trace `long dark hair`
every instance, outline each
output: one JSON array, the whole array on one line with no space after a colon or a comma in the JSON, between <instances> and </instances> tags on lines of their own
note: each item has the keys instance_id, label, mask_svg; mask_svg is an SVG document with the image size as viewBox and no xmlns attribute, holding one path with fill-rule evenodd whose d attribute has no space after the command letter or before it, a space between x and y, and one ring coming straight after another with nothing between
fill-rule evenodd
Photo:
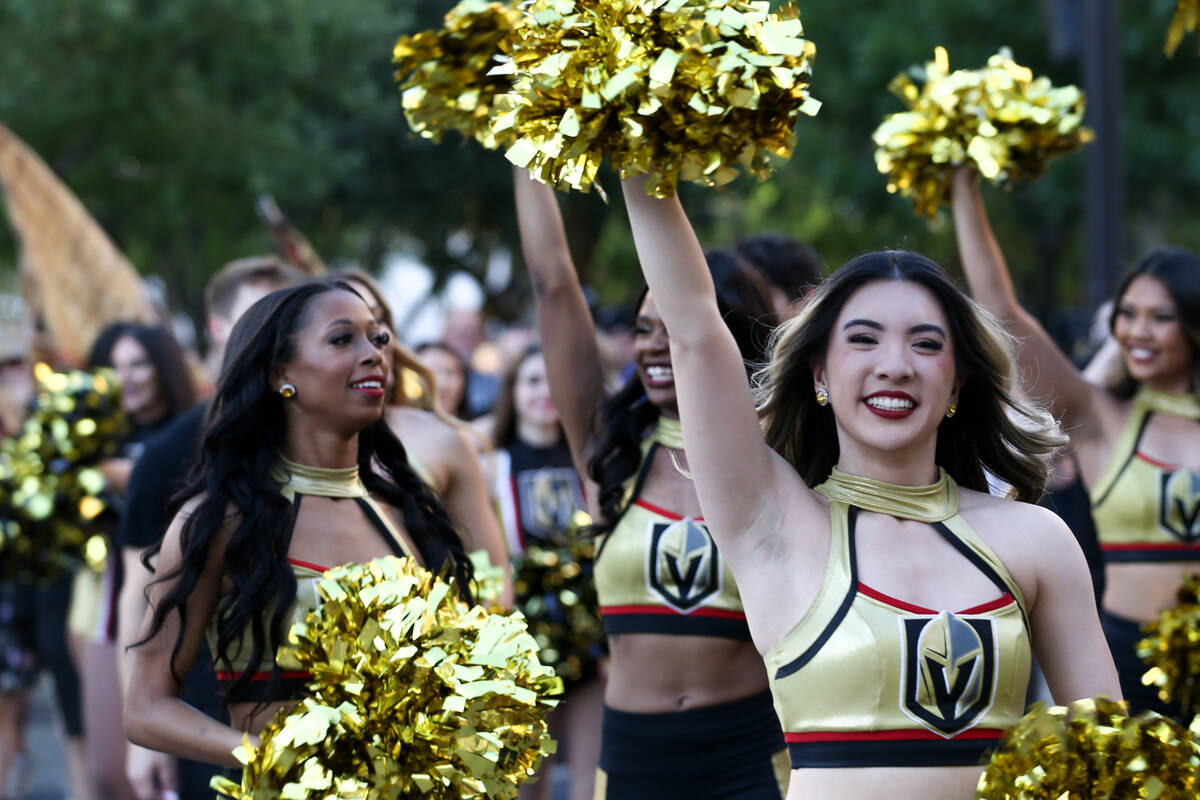
<instances>
[{"instance_id":1,"label":"long dark hair","mask_svg":"<svg viewBox=\"0 0 1200 800\"><path fill-rule=\"evenodd\" d=\"M224 366L206 421L198 464L186 487L173 501L174 512L188 499L203 496L184 523L181 535L182 560L180 566L155 582L174 582L154 611L151 627L143 642L157 634L172 611L179 613L181 625L171 660L180 653L188 599L203 572L211 546L221 530L236 520L221 566L233 587L215 609L217 637L214 664L229 664L243 653L245 631L249 630L249 665L225 690L226 703L236 701L265 657L273 666L264 697L272 696L282 677L273 655L286 638L283 620L296 595L296 580L286 559L297 514L270 475L285 437L285 417L280 396L272 390L268 379L276 367L294 358L296 334L307 324L312 300L331 291L357 292L341 281L316 281L273 292L251 307L234 326L227 348ZM403 446L381 419L359 433L357 460L361 479L371 493L403 511L405 526L432 571L444 568L456 579L460 593L469 599L470 563L443 508L409 465Z\"/></svg>"},{"instance_id":2,"label":"long dark hair","mask_svg":"<svg viewBox=\"0 0 1200 800\"><path fill-rule=\"evenodd\" d=\"M649 401L636 371L618 391L604 401L599 410L595 435L588 461L588 475L597 485L601 515L592 529L599 534L611 530L623 512L626 504L626 483L637 472L642 460L641 444L649 429L659 418L659 408ZM763 321L773 313L765 283L741 257L729 250L715 249L704 254L714 282L719 310L749 368L756 367L763 362L770 335L770 327ZM643 289L634 308L640 308L648 292Z\"/></svg>"},{"instance_id":3,"label":"long dark hair","mask_svg":"<svg viewBox=\"0 0 1200 800\"><path fill-rule=\"evenodd\" d=\"M837 318L851 294L866 284L881 280L909 281L929 289L946 315L955 352L957 373L964 381L959 393L957 415L942 421L937 434L935 461L960 485L987 493L986 469L1013 487L1016 499L1033 502L1041 497L1047 477L1050 452L1066 441L1047 412L1021 400L1015 395L1016 377L1012 338L998 321L958 289L939 266L920 254L904 251L880 251L858 256L821 283L802 313L777 329L769 363L755 375L756 395L767 443L794 466L810 487L825 481L840 455L833 411L816 403L811 363L823 359Z\"/></svg>"},{"instance_id":4,"label":"long dark hair","mask_svg":"<svg viewBox=\"0 0 1200 800\"><path fill-rule=\"evenodd\" d=\"M134 339L143 348L156 373L166 404L166 410L162 419L171 419L195 405L197 399L194 383L183 352L173 335L166 328L130 322L118 322L105 327L97 337L89 354L89 367L112 367L112 352L118 340L127 337Z\"/></svg>"},{"instance_id":5,"label":"long dark hair","mask_svg":"<svg viewBox=\"0 0 1200 800\"><path fill-rule=\"evenodd\" d=\"M1162 283L1174 303L1181 328L1192 349L1192 391L1200 395L1200 257L1186 249L1177 247L1162 247L1149 252L1123 280L1116 294L1109 320L1109 331L1114 331L1122 299L1133 280L1141 276L1148 276ZM1120 374L1109 388L1118 397L1128 399L1136 393L1139 383L1129 375L1122 359Z\"/></svg>"}]
</instances>

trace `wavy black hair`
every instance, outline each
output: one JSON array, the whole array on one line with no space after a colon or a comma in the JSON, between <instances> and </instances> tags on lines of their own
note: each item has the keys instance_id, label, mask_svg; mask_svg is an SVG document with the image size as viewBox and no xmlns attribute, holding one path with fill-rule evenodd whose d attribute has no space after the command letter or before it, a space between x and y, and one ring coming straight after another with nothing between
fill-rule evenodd
<instances>
[{"instance_id":1,"label":"wavy black hair","mask_svg":"<svg viewBox=\"0 0 1200 800\"><path fill-rule=\"evenodd\" d=\"M987 493L986 469L1013 487L1015 499L1036 503L1044 491L1051 453L1067 441L1046 411L1021 399L1017 393L1014 339L993 316L959 290L936 263L917 253L896 250L869 252L846 263L820 285L800 315L777 328L769 363L755 374L756 397L766 442L795 468L811 488L826 480L840 455L833 405L821 406L815 398L812 362L824 360L837 317L851 296L860 288L875 281L905 281L921 285L935 297L947 319L959 378L963 379L956 416L942 420L937 433L935 460L959 485Z\"/></svg>"},{"instance_id":2,"label":"wavy black hair","mask_svg":"<svg viewBox=\"0 0 1200 800\"><path fill-rule=\"evenodd\" d=\"M601 518L590 529L596 533L605 533L613 528L626 508L626 483L637 473L642 459L641 442L659 417L660 409L649 400L636 371L615 394L606 399L599 409L587 467L588 475L597 484ZM736 342L749 372L764 361L771 328L766 322L773 313L766 284L758 274L742 257L728 249L713 249L704 255L715 286L719 311ZM644 287L637 299L636 308L640 308L647 294Z\"/></svg>"},{"instance_id":3,"label":"wavy black hair","mask_svg":"<svg viewBox=\"0 0 1200 800\"><path fill-rule=\"evenodd\" d=\"M233 327L216 392L207 416L198 463L185 487L171 502L175 513L190 498L202 498L184 523L181 535L182 561L178 568L155 580L172 584L155 610L150 631L138 645L157 635L170 613L179 613L182 627L174 645L173 658L179 654L187 601L204 569L210 547L223 527L234 525L221 566L233 589L221 598L216 613L217 638L213 664L229 666L247 645L244 632L249 631L249 666L225 689L225 704L238 701L264 658L272 664L270 680L261 696L273 697L282 675L272 656L286 639L283 620L296 595L296 581L287 557L297 513L270 475L285 439L286 423L281 399L268 382L273 369L295 357L297 333L308 323L312 302L332 290L358 294L343 281L314 281L271 293L251 307ZM370 492L403 512L405 526L429 570L443 570L455 578L459 591L469 602L472 571L460 540L439 502L412 469L402 445L381 418L359 433L357 460L361 479ZM147 565L154 551L149 551L143 560Z\"/></svg>"},{"instance_id":4,"label":"wavy black hair","mask_svg":"<svg viewBox=\"0 0 1200 800\"><path fill-rule=\"evenodd\" d=\"M1174 303L1181 327L1191 347L1193 359L1192 368L1192 392L1200 394L1200 257L1186 249L1178 247L1160 247L1146 254L1124 279L1115 295L1116 300L1109 318L1109 329L1113 332L1121 307L1121 301L1133 280L1141 276L1151 277L1162 283ZM1122 360L1120 374L1110 389L1118 397L1128 399L1136 393L1139 383L1129 375Z\"/></svg>"}]
</instances>

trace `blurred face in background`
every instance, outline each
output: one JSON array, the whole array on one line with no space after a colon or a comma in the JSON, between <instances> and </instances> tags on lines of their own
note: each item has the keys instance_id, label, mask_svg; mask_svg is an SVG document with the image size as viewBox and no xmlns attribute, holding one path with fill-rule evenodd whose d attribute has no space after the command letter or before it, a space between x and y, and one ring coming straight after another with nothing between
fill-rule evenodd
<instances>
[{"instance_id":1,"label":"blurred face in background","mask_svg":"<svg viewBox=\"0 0 1200 800\"><path fill-rule=\"evenodd\" d=\"M461 359L439 347L425 347L418 351L418 356L432 372L437 382L437 393L440 404L448 413L457 416L461 408L466 386L466 374Z\"/></svg>"},{"instance_id":2,"label":"blurred face in background","mask_svg":"<svg viewBox=\"0 0 1200 800\"><path fill-rule=\"evenodd\" d=\"M547 427L559 424L559 416L551 397L546 372L545 360L540 353L534 353L524 359L517 370L513 390L513 404L519 429L523 426Z\"/></svg>"},{"instance_id":3,"label":"blurred face in background","mask_svg":"<svg viewBox=\"0 0 1200 800\"><path fill-rule=\"evenodd\" d=\"M114 343L111 353L111 360L122 389L122 404L126 413L138 424L151 424L157 421L167 412L168 402L160 377L149 355L137 339L130 336L122 336Z\"/></svg>"}]
</instances>

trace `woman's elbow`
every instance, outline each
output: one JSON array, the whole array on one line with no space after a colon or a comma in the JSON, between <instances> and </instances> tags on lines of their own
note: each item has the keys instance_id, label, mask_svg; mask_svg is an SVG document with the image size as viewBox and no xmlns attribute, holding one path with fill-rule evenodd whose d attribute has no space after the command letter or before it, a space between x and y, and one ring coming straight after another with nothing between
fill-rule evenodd
<instances>
[{"instance_id":1,"label":"woman's elbow","mask_svg":"<svg viewBox=\"0 0 1200 800\"><path fill-rule=\"evenodd\" d=\"M153 701L142 692L133 690L132 685L127 693L123 707L123 722L125 735L129 742L139 746L156 750L152 733Z\"/></svg>"}]
</instances>

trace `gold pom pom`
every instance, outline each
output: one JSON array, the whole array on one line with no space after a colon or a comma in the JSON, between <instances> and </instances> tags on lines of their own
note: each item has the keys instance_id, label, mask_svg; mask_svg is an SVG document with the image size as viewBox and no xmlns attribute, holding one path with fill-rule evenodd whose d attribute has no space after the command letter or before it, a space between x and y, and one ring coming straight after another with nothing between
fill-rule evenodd
<instances>
[{"instance_id":1,"label":"gold pom pom","mask_svg":"<svg viewBox=\"0 0 1200 800\"><path fill-rule=\"evenodd\" d=\"M1187 578L1177 593L1177 606L1162 611L1156 619L1143 625L1143 631L1148 635L1138 643L1138 654L1150 668L1142 678L1143 684L1157 686L1159 697L1165 702L1178 704L1185 714L1191 713L1196 706L1197 695L1200 690L1200 575L1194 575Z\"/></svg>"},{"instance_id":2,"label":"gold pom pom","mask_svg":"<svg viewBox=\"0 0 1200 800\"><path fill-rule=\"evenodd\" d=\"M279 713L262 732L258 748L245 744L234 753L245 766L240 784L227 779L213 779L213 789L239 800L317 800L331 795L362 798L429 798L436 800L515 797L518 785L533 775L542 757L555 749L543 719L563 685L537 658L537 647L520 616L490 614L480 607L467 608L450 585L407 559L388 558L329 570L317 586L324 603L292 631L277 660L281 667L311 672L305 701Z\"/></svg>"},{"instance_id":3,"label":"gold pom pom","mask_svg":"<svg viewBox=\"0 0 1200 800\"><path fill-rule=\"evenodd\" d=\"M990 58L985 68L950 72L946 49L937 47L934 60L918 71L921 86L906 74L899 74L888 87L910 110L887 116L874 133L876 169L889 176L888 191L910 197L918 214L932 218L949 193L954 168L971 163L982 176L1000 185L1032 180L1041 174L1051 156L1075 151L1092 139L1092 132L1082 125L1085 107L1084 95L1076 86L1053 87L1047 78L1034 78L1031 71L1015 62L1006 48Z\"/></svg>"},{"instance_id":4,"label":"gold pom pom","mask_svg":"<svg viewBox=\"0 0 1200 800\"><path fill-rule=\"evenodd\" d=\"M1038 705L1007 734L1001 749L994 753L977 787L976 800L1089 800L1093 798L1155 798L1159 800L1192 800L1200 790L1200 739L1177 723L1149 711L1131 718L1120 703L1097 699L1079 701L1066 708Z\"/></svg>"},{"instance_id":5,"label":"gold pom pom","mask_svg":"<svg viewBox=\"0 0 1200 800\"><path fill-rule=\"evenodd\" d=\"M529 630L539 645L541 660L552 667L567 684L589 677L597 660L604 656L606 642L593 575L594 545L588 542L566 547L531 546L514 558L514 583L517 605L527 618Z\"/></svg>"},{"instance_id":6,"label":"gold pom pom","mask_svg":"<svg viewBox=\"0 0 1200 800\"><path fill-rule=\"evenodd\" d=\"M1172 58L1181 41L1185 33L1195 33L1200 25L1200 0L1178 0L1177 6L1172 18L1164 48L1165 55Z\"/></svg>"},{"instance_id":7,"label":"gold pom pom","mask_svg":"<svg viewBox=\"0 0 1200 800\"><path fill-rule=\"evenodd\" d=\"M800 113L815 115L820 104L809 96L808 88L815 46L804 37L797 9L789 4L772 13L766 3L743 0L534 0L525 8L527 22L514 32L511 44L512 92L496 98L492 127L497 136L515 136L506 157L549 185L586 191L593 186L601 162L606 155L623 178L648 173L647 192L659 197L671 196L680 179L712 186L730 182L741 168L763 179L772 168L769 156L790 157L794 144L793 128Z\"/></svg>"},{"instance_id":8,"label":"gold pom pom","mask_svg":"<svg viewBox=\"0 0 1200 800\"><path fill-rule=\"evenodd\" d=\"M38 388L33 408L19 436L0 442L0 578L28 581L47 580L83 562L99 573L105 569L108 546L101 522L109 503L105 478L95 466L99 461L116 455L131 426L122 409L119 387L111 370L55 372L43 363L34 367Z\"/></svg>"},{"instance_id":9,"label":"gold pom pom","mask_svg":"<svg viewBox=\"0 0 1200 800\"><path fill-rule=\"evenodd\" d=\"M444 28L400 38L394 46L395 77L402 91L405 116L411 128L422 137L439 141L445 131L452 130L478 141L488 149L500 145L490 128L489 115L494 95L509 90L510 80L506 77L489 74L498 55L506 51L512 31L521 21L521 14L510 5L482 0L464 0L446 14Z\"/></svg>"}]
</instances>

